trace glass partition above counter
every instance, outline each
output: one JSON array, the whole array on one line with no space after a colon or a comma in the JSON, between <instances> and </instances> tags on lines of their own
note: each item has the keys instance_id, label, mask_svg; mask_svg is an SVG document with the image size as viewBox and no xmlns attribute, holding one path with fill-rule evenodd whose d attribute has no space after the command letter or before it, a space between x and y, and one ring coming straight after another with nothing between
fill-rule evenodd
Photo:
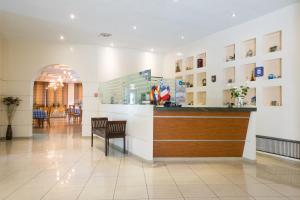
<instances>
[{"instance_id":1,"label":"glass partition above counter","mask_svg":"<svg viewBox=\"0 0 300 200\"><path fill-rule=\"evenodd\" d=\"M164 79L161 77L157 77L151 76L151 70L145 70L140 72L135 73L105 82L101 83L99 88L100 92L101 102L103 104L150 104L150 94L152 86L157 85L162 81L166 83L170 87L171 101L175 93L174 89L175 87L175 79Z\"/></svg>"}]
</instances>

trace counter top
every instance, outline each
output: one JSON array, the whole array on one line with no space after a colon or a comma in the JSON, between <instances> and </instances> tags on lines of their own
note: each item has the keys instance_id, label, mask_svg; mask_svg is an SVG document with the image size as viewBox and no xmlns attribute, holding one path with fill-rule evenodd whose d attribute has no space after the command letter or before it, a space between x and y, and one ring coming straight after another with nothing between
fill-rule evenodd
<instances>
[{"instance_id":1,"label":"counter top","mask_svg":"<svg viewBox=\"0 0 300 200\"><path fill-rule=\"evenodd\" d=\"M163 107L155 106L154 109L154 111L189 111L206 112L248 112L257 111L257 108L255 107L231 107L233 108L225 107Z\"/></svg>"}]
</instances>

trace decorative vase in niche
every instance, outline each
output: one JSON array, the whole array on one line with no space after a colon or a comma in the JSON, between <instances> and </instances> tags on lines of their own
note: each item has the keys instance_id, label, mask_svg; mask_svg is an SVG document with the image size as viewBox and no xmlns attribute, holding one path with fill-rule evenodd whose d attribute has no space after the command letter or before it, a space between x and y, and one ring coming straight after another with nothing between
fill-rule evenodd
<instances>
[{"instance_id":1,"label":"decorative vase in niche","mask_svg":"<svg viewBox=\"0 0 300 200\"><path fill-rule=\"evenodd\" d=\"M237 97L236 100L236 106L239 107L243 107L244 105L244 97Z\"/></svg>"},{"instance_id":2,"label":"decorative vase in niche","mask_svg":"<svg viewBox=\"0 0 300 200\"><path fill-rule=\"evenodd\" d=\"M12 134L12 129L11 125L8 125L7 127L6 136L6 140L12 140L12 136L13 132Z\"/></svg>"}]
</instances>

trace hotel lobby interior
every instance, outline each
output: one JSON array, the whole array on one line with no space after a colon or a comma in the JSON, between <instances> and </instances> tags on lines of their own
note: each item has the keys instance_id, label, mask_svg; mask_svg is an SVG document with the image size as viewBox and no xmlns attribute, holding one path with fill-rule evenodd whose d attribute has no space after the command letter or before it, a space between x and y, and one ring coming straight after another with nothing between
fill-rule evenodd
<instances>
[{"instance_id":1,"label":"hotel lobby interior","mask_svg":"<svg viewBox=\"0 0 300 200\"><path fill-rule=\"evenodd\" d=\"M0 200L33 200L37 199L73 200L267 200L300 200L300 192L300 57L300 0L292 0L87 0L0 0Z\"/></svg>"}]
</instances>

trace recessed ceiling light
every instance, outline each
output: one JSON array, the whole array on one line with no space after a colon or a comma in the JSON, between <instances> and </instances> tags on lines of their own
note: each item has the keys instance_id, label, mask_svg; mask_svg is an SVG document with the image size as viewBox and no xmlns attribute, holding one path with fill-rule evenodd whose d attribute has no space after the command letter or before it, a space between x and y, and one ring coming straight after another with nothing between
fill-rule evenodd
<instances>
[{"instance_id":1,"label":"recessed ceiling light","mask_svg":"<svg viewBox=\"0 0 300 200\"><path fill-rule=\"evenodd\" d=\"M233 11L232 16L233 18L237 16L236 15Z\"/></svg>"},{"instance_id":2,"label":"recessed ceiling light","mask_svg":"<svg viewBox=\"0 0 300 200\"><path fill-rule=\"evenodd\" d=\"M76 18L76 17L72 12L69 16L71 20L72 18L72 20Z\"/></svg>"},{"instance_id":3,"label":"recessed ceiling light","mask_svg":"<svg viewBox=\"0 0 300 200\"><path fill-rule=\"evenodd\" d=\"M183 35L179 38L182 40L186 39L185 38Z\"/></svg>"},{"instance_id":4,"label":"recessed ceiling light","mask_svg":"<svg viewBox=\"0 0 300 200\"><path fill-rule=\"evenodd\" d=\"M74 50L74 48L72 47L70 47L70 51L73 52Z\"/></svg>"},{"instance_id":5,"label":"recessed ceiling light","mask_svg":"<svg viewBox=\"0 0 300 200\"><path fill-rule=\"evenodd\" d=\"M154 48L151 48L150 51L153 52L154 52Z\"/></svg>"},{"instance_id":6,"label":"recessed ceiling light","mask_svg":"<svg viewBox=\"0 0 300 200\"><path fill-rule=\"evenodd\" d=\"M114 47L114 43L113 42L109 44L111 45L109 46Z\"/></svg>"},{"instance_id":7,"label":"recessed ceiling light","mask_svg":"<svg viewBox=\"0 0 300 200\"><path fill-rule=\"evenodd\" d=\"M182 56L184 54L180 52L177 52L176 55L178 56Z\"/></svg>"},{"instance_id":8,"label":"recessed ceiling light","mask_svg":"<svg viewBox=\"0 0 300 200\"><path fill-rule=\"evenodd\" d=\"M137 29L137 26L134 26L132 27L134 31L135 30Z\"/></svg>"},{"instance_id":9,"label":"recessed ceiling light","mask_svg":"<svg viewBox=\"0 0 300 200\"><path fill-rule=\"evenodd\" d=\"M64 40L65 39L63 35L60 35L60 40Z\"/></svg>"}]
</instances>

